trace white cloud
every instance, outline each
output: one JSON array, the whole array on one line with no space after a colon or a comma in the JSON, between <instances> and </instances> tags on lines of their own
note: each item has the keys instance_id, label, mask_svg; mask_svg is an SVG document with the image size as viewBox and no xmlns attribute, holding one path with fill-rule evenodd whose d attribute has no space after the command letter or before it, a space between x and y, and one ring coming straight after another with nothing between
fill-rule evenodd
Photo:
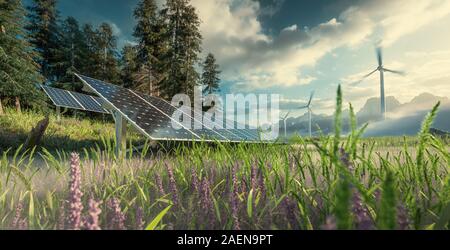
<instances>
[{"instance_id":1,"label":"white cloud","mask_svg":"<svg viewBox=\"0 0 450 250\"><path fill-rule=\"evenodd\" d=\"M302 76L300 67L313 65L327 53L340 46L357 44L370 34L364 30L374 25L370 20L351 9L341 15L338 19L334 18L327 22L309 29L299 29L296 24L286 28L276 37L270 37L263 33L261 25L257 18L260 6L257 2L249 1L217 0L210 1L194 0L193 5L197 7L202 21L201 29L204 37L204 46L205 52L213 52L217 57L224 70L224 79L236 82L238 86L245 86L249 88L264 88L274 86L289 86L307 84L315 80L308 76Z\"/></svg>"},{"instance_id":2,"label":"white cloud","mask_svg":"<svg viewBox=\"0 0 450 250\"><path fill-rule=\"evenodd\" d=\"M196 7L202 21L201 28L204 39L203 47L205 53L212 52L216 55L223 70L222 79L237 83L235 87L251 89L257 88L261 89L276 86L285 87L310 83L311 78L302 74L302 69L306 66L313 66L323 57L337 48L346 46L352 48L376 36L381 33L383 37L383 44L387 46L391 45L404 36L412 33L438 19L444 17L450 13L450 1L444 0L420 0L416 1L404 0L391 1L389 0L365 1L356 6L351 6L337 17L316 26L303 29L294 24L284 29L275 38L264 33L258 17L262 9L257 1L243 0L193 0L192 4Z\"/></svg>"}]
</instances>

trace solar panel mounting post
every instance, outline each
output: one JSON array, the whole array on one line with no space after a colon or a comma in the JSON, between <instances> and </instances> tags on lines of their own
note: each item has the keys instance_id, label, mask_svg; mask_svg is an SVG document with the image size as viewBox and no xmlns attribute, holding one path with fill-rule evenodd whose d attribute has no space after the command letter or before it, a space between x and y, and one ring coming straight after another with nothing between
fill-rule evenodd
<instances>
[{"instance_id":1,"label":"solar panel mounting post","mask_svg":"<svg viewBox=\"0 0 450 250\"><path fill-rule=\"evenodd\" d=\"M57 120L57 122L60 122L61 120L61 107L60 106L56 106Z\"/></svg>"},{"instance_id":2,"label":"solar panel mounting post","mask_svg":"<svg viewBox=\"0 0 450 250\"><path fill-rule=\"evenodd\" d=\"M123 153L126 146L126 119L118 112L113 112L113 114L115 122L116 144L116 150L115 148L116 154L117 156L121 156L122 151Z\"/></svg>"}]
</instances>

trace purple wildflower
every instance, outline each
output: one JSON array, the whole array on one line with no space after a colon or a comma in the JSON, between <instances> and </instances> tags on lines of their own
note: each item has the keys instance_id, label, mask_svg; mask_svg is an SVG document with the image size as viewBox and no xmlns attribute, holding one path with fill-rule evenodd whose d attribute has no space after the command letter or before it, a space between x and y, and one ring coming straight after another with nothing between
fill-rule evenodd
<instances>
[{"instance_id":1,"label":"purple wildflower","mask_svg":"<svg viewBox=\"0 0 450 250\"><path fill-rule=\"evenodd\" d=\"M99 207L101 203L99 202L93 201L95 200L91 199L89 201L89 205L88 216L85 225L87 230L101 230L100 226L99 225L99 215L101 214L101 210Z\"/></svg>"},{"instance_id":2,"label":"purple wildflower","mask_svg":"<svg viewBox=\"0 0 450 250\"><path fill-rule=\"evenodd\" d=\"M245 176L243 174L242 179L240 187L241 185L241 193L246 194L247 192L247 181Z\"/></svg>"},{"instance_id":3,"label":"purple wildflower","mask_svg":"<svg viewBox=\"0 0 450 250\"><path fill-rule=\"evenodd\" d=\"M213 204L211 200L211 191L209 183L206 177L204 177L202 182L201 189L201 201L202 209L206 210L210 210L213 208Z\"/></svg>"},{"instance_id":4,"label":"purple wildflower","mask_svg":"<svg viewBox=\"0 0 450 250\"><path fill-rule=\"evenodd\" d=\"M356 227L359 230L373 230L374 228L373 221L370 216L370 214L366 206L364 205L362 200L358 192L356 190L354 191L353 202L352 211L354 215Z\"/></svg>"},{"instance_id":5,"label":"purple wildflower","mask_svg":"<svg viewBox=\"0 0 450 250\"><path fill-rule=\"evenodd\" d=\"M157 174L156 172L155 178L158 189L160 193L160 194L164 196L166 194L164 189L161 177L158 172Z\"/></svg>"},{"instance_id":6,"label":"purple wildflower","mask_svg":"<svg viewBox=\"0 0 450 250\"><path fill-rule=\"evenodd\" d=\"M28 224L28 223L27 219L23 218L25 219L20 220L18 226L18 230L27 230L29 229Z\"/></svg>"},{"instance_id":7,"label":"purple wildflower","mask_svg":"<svg viewBox=\"0 0 450 250\"><path fill-rule=\"evenodd\" d=\"M201 208L205 216L204 217L205 220L209 220L210 224L210 227L213 228L214 224L214 217L213 219L214 211L214 207L211 196L212 196L212 192L211 190L209 181L205 177L202 182L201 189L201 198L200 200L201 204Z\"/></svg>"},{"instance_id":8,"label":"purple wildflower","mask_svg":"<svg viewBox=\"0 0 450 250\"><path fill-rule=\"evenodd\" d=\"M143 216L143 211L142 207L138 206L136 209L136 229L139 230L143 230L144 228L144 223L145 223L143 219L144 215Z\"/></svg>"},{"instance_id":9,"label":"purple wildflower","mask_svg":"<svg viewBox=\"0 0 450 250\"><path fill-rule=\"evenodd\" d=\"M23 203L21 202L19 202L16 207L15 210L15 215L12 221L11 225L13 230L24 230L28 229L28 224L26 218L22 218L23 207Z\"/></svg>"},{"instance_id":10,"label":"purple wildflower","mask_svg":"<svg viewBox=\"0 0 450 250\"><path fill-rule=\"evenodd\" d=\"M161 175L158 174L160 173L156 173L155 176L156 186L157 184L158 190L161 194L162 195L166 195L166 190L165 192L164 187L162 181Z\"/></svg>"},{"instance_id":11,"label":"purple wildflower","mask_svg":"<svg viewBox=\"0 0 450 250\"><path fill-rule=\"evenodd\" d=\"M238 189L237 170L237 166L235 165L232 169L232 180L233 190L231 193L230 198L232 214L234 230L240 230L239 215L239 200L238 195L239 197Z\"/></svg>"},{"instance_id":12,"label":"purple wildflower","mask_svg":"<svg viewBox=\"0 0 450 250\"><path fill-rule=\"evenodd\" d=\"M126 229L125 224L125 214L121 211L119 199L113 198L108 203L108 207L110 211L112 214L109 219L111 220L110 223L110 229L115 230L124 230Z\"/></svg>"},{"instance_id":13,"label":"purple wildflower","mask_svg":"<svg viewBox=\"0 0 450 250\"><path fill-rule=\"evenodd\" d=\"M326 220L325 224L321 226L321 229L324 230L337 230L337 226L336 219L334 217L330 216L326 218Z\"/></svg>"},{"instance_id":14,"label":"purple wildflower","mask_svg":"<svg viewBox=\"0 0 450 250\"><path fill-rule=\"evenodd\" d=\"M296 210L294 201L293 203L289 197L287 197L283 200L282 205L282 207L285 212L287 216L286 217L289 223L293 229L298 228L298 224L297 217L295 212Z\"/></svg>"},{"instance_id":15,"label":"purple wildflower","mask_svg":"<svg viewBox=\"0 0 450 250\"><path fill-rule=\"evenodd\" d=\"M199 185L198 178L196 171L194 167L192 167L191 170L192 185L192 189L193 188L195 192L199 192L199 187L200 189Z\"/></svg>"},{"instance_id":16,"label":"purple wildflower","mask_svg":"<svg viewBox=\"0 0 450 250\"><path fill-rule=\"evenodd\" d=\"M83 205L81 201L83 194L81 190L81 179L80 162L79 155L73 152L71 156L70 171L70 176L69 199L69 228L73 230L80 230L81 226L81 214L83 209Z\"/></svg>"},{"instance_id":17,"label":"purple wildflower","mask_svg":"<svg viewBox=\"0 0 450 250\"><path fill-rule=\"evenodd\" d=\"M59 211L58 223L57 228L60 230L64 230L65 228L65 202L67 201L63 201L61 204Z\"/></svg>"},{"instance_id":18,"label":"purple wildflower","mask_svg":"<svg viewBox=\"0 0 450 250\"><path fill-rule=\"evenodd\" d=\"M410 222L407 209L402 205L399 205L397 208L397 223L400 231L401 230L409 230L410 228Z\"/></svg>"},{"instance_id":19,"label":"purple wildflower","mask_svg":"<svg viewBox=\"0 0 450 250\"><path fill-rule=\"evenodd\" d=\"M341 161L348 169L349 170L353 173L354 173L355 169L350 159L350 155L342 148L340 150L341 157Z\"/></svg>"},{"instance_id":20,"label":"purple wildflower","mask_svg":"<svg viewBox=\"0 0 450 250\"><path fill-rule=\"evenodd\" d=\"M264 177L264 175L261 169L260 168L258 175L258 186L261 193L261 196L264 197L265 197L266 193Z\"/></svg>"},{"instance_id":21,"label":"purple wildflower","mask_svg":"<svg viewBox=\"0 0 450 250\"><path fill-rule=\"evenodd\" d=\"M179 204L178 196L178 192L175 179L174 173L172 168L170 164L166 163L166 165L168 173L169 179L169 183L173 199L173 202L175 206Z\"/></svg>"}]
</instances>

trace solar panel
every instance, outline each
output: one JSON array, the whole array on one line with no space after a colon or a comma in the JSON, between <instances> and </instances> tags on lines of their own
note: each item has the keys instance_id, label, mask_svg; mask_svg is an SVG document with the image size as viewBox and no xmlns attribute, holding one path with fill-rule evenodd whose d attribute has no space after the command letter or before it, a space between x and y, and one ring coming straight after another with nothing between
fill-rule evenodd
<instances>
[{"instance_id":1,"label":"solar panel","mask_svg":"<svg viewBox=\"0 0 450 250\"><path fill-rule=\"evenodd\" d=\"M259 134L257 130L255 129L246 129L248 128L241 129L241 127L246 127L236 122L233 122L227 119L224 120L225 128L231 127L236 129L229 130L236 134L242 138L247 141L259 141Z\"/></svg>"},{"instance_id":2,"label":"solar panel","mask_svg":"<svg viewBox=\"0 0 450 250\"><path fill-rule=\"evenodd\" d=\"M127 119L131 123L138 129L153 140L179 140L183 141L200 140L201 138L190 130L182 127L180 123L174 122L182 128L177 130L172 127L173 120L169 115L164 114L153 106L147 101L130 90L122 88L116 85L108 84L92 78L83 76L78 76L82 81L107 102Z\"/></svg>"},{"instance_id":3,"label":"solar panel","mask_svg":"<svg viewBox=\"0 0 450 250\"><path fill-rule=\"evenodd\" d=\"M82 110L95 112L102 113L108 113L104 108L103 110L101 103L103 102L101 98L91 96L69 91L42 85L41 86L44 91L49 97L55 106L66 108Z\"/></svg>"},{"instance_id":4,"label":"solar panel","mask_svg":"<svg viewBox=\"0 0 450 250\"><path fill-rule=\"evenodd\" d=\"M78 100L86 110L94 112L103 113L107 112L103 109L101 105L102 101L100 98L82 94L74 92L72 92L73 97Z\"/></svg>"},{"instance_id":5,"label":"solar panel","mask_svg":"<svg viewBox=\"0 0 450 250\"><path fill-rule=\"evenodd\" d=\"M250 130L248 129L243 131L239 129L235 129L234 130L234 126L229 126L233 128L233 129L228 129L226 124L233 124L233 123L225 119L222 121L212 121L207 123L203 121L200 122L206 127L213 130L215 133L219 134L223 137L227 138L228 140L233 142L252 141L259 141L259 135L257 130ZM170 103L162 99L152 97L159 100L159 102L163 102L171 106L175 109ZM199 120L195 118L195 115L187 114L194 120ZM224 129L217 129L221 127ZM194 132L198 132L195 129Z\"/></svg>"},{"instance_id":6,"label":"solar panel","mask_svg":"<svg viewBox=\"0 0 450 250\"><path fill-rule=\"evenodd\" d=\"M203 124L208 127L213 129L213 131L229 139L230 141L235 142L240 142L245 141L245 137L244 139L243 137L238 135L238 134L232 131L235 129L226 129L223 125L222 126L223 122L214 120L213 121L209 121L203 120ZM202 113L203 117L205 117L206 113Z\"/></svg>"},{"instance_id":7,"label":"solar panel","mask_svg":"<svg viewBox=\"0 0 450 250\"><path fill-rule=\"evenodd\" d=\"M68 92L58 89L45 86L42 86L45 92L56 106L64 107L67 108L78 109L82 110L83 108Z\"/></svg>"},{"instance_id":8,"label":"solar panel","mask_svg":"<svg viewBox=\"0 0 450 250\"><path fill-rule=\"evenodd\" d=\"M173 116L173 115L177 110L177 108L176 108L164 100L158 98L143 94L139 93L135 93L139 96L151 104L157 109L171 117ZM228 140L228 138L217 132L211 129L213 127L203 126L206 128L199 129L195 129L194 126L194 121L195 123L193 116L188 114L189 118L191 118L192 123L190 129L196 134L200 137L206 140L216 140L221 141Z\"/></svg>"},{"instance_id":9,"label":"solar panel","mask_svg":"<svg viewBox=\"0 0 450 250\"><path fill-rule=\"evenodd\" d=\"M178 109L165 100L140 93L88 77L77 75L83 82L87 86L127 120L148 137L155 140L201 141L199 140L216 141L231 141L235 142L250 141L258 141L257 136L252 135L253 131L243 131L236 129L212 129L212 124L202 124L204 128L200 129L195 129L184 126L172 116ZM180 129L173 128L173 124L178 125ZM192 118L195 116L187 114ZM197 119L195 117L192 122Z\"/></svg>"}]
</instances>

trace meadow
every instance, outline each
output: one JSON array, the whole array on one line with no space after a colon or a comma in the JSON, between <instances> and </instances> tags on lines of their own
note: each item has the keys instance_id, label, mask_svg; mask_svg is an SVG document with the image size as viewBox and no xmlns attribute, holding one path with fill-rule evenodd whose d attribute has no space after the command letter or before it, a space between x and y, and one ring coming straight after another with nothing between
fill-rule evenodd
<instances>
[{"instance_id":1,"label":"meadow","mask_svg":"<svg viewBox=\"0 0 450 250\"><path fill-rule=\"evenodd\" d=\"M289 144L255 144L195 143L188 145L159 146L157 151L148 142L142 150L131 150L118 156L114 153L113 124L94 119L64 118L58 123L53 115L42 148L25 150L19 146L32 126L43 117L43 113L28 111L20 114L8 109L6 115L0 118L0 229L126 229L130 230L215 229L275 229L327 230L342 229L381 229L414 230L449 229L450 209L449 140L431 135L429 131L439 105L434 108L423 123L422 130L417 137L381 138L361 138L365 127L357 128L356 119L350 107L352 133L342 136L342 98L339 92L336 105L335 133L310 140L300 137L292 138ZM127 147L131 149L141 138L133 133Z\"/></svg>"}]
</instances>

